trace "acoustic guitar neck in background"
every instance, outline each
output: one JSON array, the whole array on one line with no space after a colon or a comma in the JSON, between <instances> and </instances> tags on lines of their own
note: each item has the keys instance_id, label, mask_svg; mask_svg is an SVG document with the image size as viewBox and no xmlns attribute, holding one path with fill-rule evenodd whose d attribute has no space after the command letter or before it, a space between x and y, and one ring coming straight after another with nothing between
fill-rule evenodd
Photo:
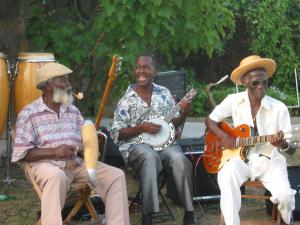
<instances>
[{"instance_id":1,"label":"acoustic guitar neck in background","mask_svg":"<svg viewBox=\"0 0 300 225\"><path fill-rule=\"evenodd\" d=\"M117 73L120 71L121 67L121 63L122 57L120 57L116 55L115 54L112 58L112 64L108 74L109 79L108 79L105 90L103 96L99 105L98 112L95 123L96 130L98 127L102 118L104 110L105 105L107 101L108 95L109 94L112 83L116 78L117 77Z\"/></svg>"}]
</instances>

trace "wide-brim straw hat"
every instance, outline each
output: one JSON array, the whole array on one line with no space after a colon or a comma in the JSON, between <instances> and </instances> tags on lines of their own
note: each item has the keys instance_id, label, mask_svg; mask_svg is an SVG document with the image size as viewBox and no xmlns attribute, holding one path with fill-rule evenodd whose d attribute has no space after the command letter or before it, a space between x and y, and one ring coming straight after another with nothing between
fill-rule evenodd
<instances>
[{"instance_id":1,"label":"wide-brim straw hat","mask_svg":"<svg viewBox=\"0 0 300 225\"><path fill-rule=\"evenodd\" d=\"M242 60L237 68L232 71L231 76L231 80L235 83L239 85L242 85L241 79L246 73L251 71L255 69L265 69L267 73L268 77L272 77L276 70L276 63L273 59L267 58L261 58L261 57L257 55L253 55L247 57Z\"/></svg>"},{"instance_id":2,"label":"wide-brim straw hat","mask_svg":"<svg viewBox=\"0 0 300 225\"><path fill-rule=\"evenodd\" d=\"M63 65L58 63L51 62L43 65L38 69L37 68L36 79L37 83L36 84L37 86L41 83L50 79L53 78L61 76L66 75L73 73L73 71L67 67Z\"/></svg>"}]
</instances>

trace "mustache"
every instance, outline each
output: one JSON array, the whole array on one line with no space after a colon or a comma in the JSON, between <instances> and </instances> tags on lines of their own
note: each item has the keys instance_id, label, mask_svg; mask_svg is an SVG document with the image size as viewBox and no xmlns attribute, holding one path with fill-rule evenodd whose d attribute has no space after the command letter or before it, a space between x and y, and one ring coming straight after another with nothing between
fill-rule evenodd
<instances>
[{"instance_id":1,"label":"mustache","mask_svg":"<svg viewBox=\"0 0 300 225\"><path fill-rule=\"evenodd\" d=\"M53 101L57 103L60 103L65 105L72 104L72 103L74 99L72 93L72 89L71 87L69 88L62 89L58 88L54 88L53 97Z\"/></svg>"}]
</instances>

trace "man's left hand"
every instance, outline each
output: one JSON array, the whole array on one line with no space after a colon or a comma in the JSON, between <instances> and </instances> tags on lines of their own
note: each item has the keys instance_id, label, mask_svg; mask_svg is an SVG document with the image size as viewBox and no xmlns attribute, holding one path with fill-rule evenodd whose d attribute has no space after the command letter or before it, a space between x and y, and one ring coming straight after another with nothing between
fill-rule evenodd
<instances>
[{"instance_id":1,"label":"man's left hand","mask_svg":"<svg viewBox=\"0 0 300 225\"><path fill-rule=\"evenodd\" d=\"M283 131L279 130L281 131L277 132L277 134L272 136L270 143L275 146L279 148L283 149L288 147L288 144L284 138L284 134Z\"/></svg>"},{"instance_id":2,"label":"man's left hand","mask_svg":"<svg viewBox=\"0 0 300 225\"><path fill-rule=\"evenodd\" d=\"M190 110L191 106L191 101L186 100L184 99L181 103L181 108L183 109L182 114L182 115L186 116Z\"/></svg>"}]
</instances>

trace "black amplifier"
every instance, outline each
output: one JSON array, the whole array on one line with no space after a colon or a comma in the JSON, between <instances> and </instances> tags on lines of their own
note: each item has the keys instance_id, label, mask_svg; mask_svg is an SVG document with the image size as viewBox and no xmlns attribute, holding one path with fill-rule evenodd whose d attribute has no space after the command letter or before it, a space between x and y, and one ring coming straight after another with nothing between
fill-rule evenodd
<instances>
[{"instance_id":1,"label":"black amplifier","mask_svg":"<svg viewBox=\"0 0 300 225\"><path fill-rule=\"evenodd\" d=\"M176 141L181 147L186 155L193 155L203 154L204 152L204 138L203 136L199 138L185 138L176 140Z\"/></svg>"},{"instance_id":2,"label":"black amplifier","mask_svg":"<svg viewBox=\"0 0 300 225\"><path fill-rule=\"evenodd\" d=\"M193 201L211 201L220 199L220 191L218 187L217 180L217 174L211 174L207 173L205 169L203 164L204 146L204 136L198 138L189 138L179 139L175 141L180 145L188 159L192 162L193 166Z\"/></svg>"}]
</instances>

